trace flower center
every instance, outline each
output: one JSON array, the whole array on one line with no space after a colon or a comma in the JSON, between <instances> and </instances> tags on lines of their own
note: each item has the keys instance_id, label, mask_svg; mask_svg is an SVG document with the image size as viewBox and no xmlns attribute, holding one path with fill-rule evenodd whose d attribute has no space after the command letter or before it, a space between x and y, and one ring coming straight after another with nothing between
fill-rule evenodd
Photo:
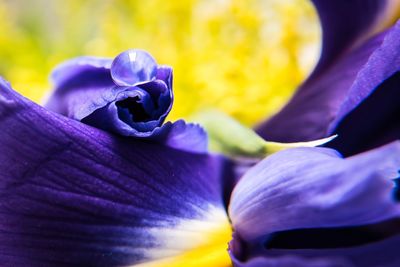
<instances>
[{"instance_id":1,"label":"flower center","mask_svg":"<svg viewBox=\"0 0 400 267\"><path fill-rule=\"evenodd\" d=\"M143 103L140 102L140 98L138 96L134 97L130 97L124 100L116 102L117 108L118 106L119 116L120 118L127 123L130 123L130 119L134 122L145 122L149 121L153 119L151 115L147 113L144 107L143 108ZM121 114L128 114L130 115L127 121L126 120L125 116Z\"/></svg>"}]
</instances>

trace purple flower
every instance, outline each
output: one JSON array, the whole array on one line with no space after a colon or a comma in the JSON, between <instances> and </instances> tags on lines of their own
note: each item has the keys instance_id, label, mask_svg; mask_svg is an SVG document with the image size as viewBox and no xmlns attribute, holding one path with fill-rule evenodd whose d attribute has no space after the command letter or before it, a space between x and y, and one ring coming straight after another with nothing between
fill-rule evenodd
<instances>
[{"instance_id":1,"label":"purple flower","mask_svg":"<svg viewBox=\"0 0 400 267\"><path fill-rule=\"evenodd\" d=\"M131 49L122 53L114 59L91 57L81 57L67 61L56 68L52 74L52 79L55 85L54 91L45 106L49 110L56 112L73 119L81 121L86 124L122 135L154 141L173 147L200 152L205 151L207 147L207 138L205 132L198 125L188 124L181 120L174 123L169 122L162 125L172 106L173 101L172 80L172 68L168 66L159 66L151 55L144 51Z\"/></svg>"},{"instance_id":2,"label":"purple flower","mask_svg":"<svg viewBox=\"0 0 400 267\"><path fill-rule=\"evenodd\" d=\"M222 156L208 153L205 149L206 137L200 127L180 122L162 124L172 105L172 73L170 67L158 66L152 57L140 50L130 50L119 55L115 60L83 57L63 64L53 74L56 88L45 109L14 92L8 83L0 78L0 266L60 267L83 266L218 266L228 257L225 236L232 226L234 233L229 245L229 254L234 265L254 267L263 266L400 266L400 258L396 248L400 243L400 206L396 198L397 191L396 182L400 168L400 145L399 138L396 100L399 96L399 71L400 23L377 35L373 32L381 15L393 8L394 1L315 1L324 28L324 45L320 63L314 72L284 109L259 129L260 133L277 140L296 141L323 137L337 132L340 136L331 145L350 157L345 158L333 148L297 148L284 150L267 157L251 168L234 184L234 163ZM364 13L357 13L363 7Z\"/></svg>"}]
</instances>

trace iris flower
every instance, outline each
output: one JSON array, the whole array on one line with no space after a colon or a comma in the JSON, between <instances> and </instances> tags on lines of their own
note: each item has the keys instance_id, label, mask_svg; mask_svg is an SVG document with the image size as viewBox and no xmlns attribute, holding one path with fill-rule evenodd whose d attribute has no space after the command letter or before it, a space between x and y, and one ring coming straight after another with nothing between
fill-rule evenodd
<instances>
[{"instance_id":1,"label":"iris flower","mask_svg":"<svg viewBox=\"0 0 400 267\"><path fill-rule=\"evenodd\" d=\"M287 149L268 156L249 169L236 181L234 173L236 163L223 156L206 152L206 133L199 126L181 121L162 124L172 105L172 70L166 66L159 66L149 54L140 50L129 50L112 59L85 57L66 62L56 69L53 75L55 89L44 108L19 95L1 78L0 84L0 264L5 267L26 266L38 267L70 266L237 266L400 266L400 257L396 249L400 243L399 205L396 199L396 180L400 166L399 118L400 22L382 32L382 18L397 16L399 2L387 0L339 1L313 0L320 16L324 33L322 56L315 70L282 111L259 127L257 131L268 140L289 142L311 140L337 134L337 138L324 147Z\"/></svg>"}]
</instances>

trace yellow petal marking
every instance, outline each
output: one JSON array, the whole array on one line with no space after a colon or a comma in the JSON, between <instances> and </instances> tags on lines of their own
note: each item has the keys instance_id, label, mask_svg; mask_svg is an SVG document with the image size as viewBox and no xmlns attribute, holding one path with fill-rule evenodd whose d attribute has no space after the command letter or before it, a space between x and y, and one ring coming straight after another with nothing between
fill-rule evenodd
<instances>
[{"instance_id":1,"label":"yellow petal marking","mask_svg":"<svg viewBox=\"0 0 400 267\"><path fill-rule=\"evenodd\" d=\"M153 230L151 233L157 240L161 241L162 247L148 250L150 251L144 253L149 260L142 263L130 266L131 267L202 267L206 266L221 267L225 267L232 266L228 251L228 242L231 240L232 234L231 226L224 210L219 210L214 208L207 216L209 220L194 220L184 221L172 229L166 229L162 228Z\"/></svg>"}]
</instances>

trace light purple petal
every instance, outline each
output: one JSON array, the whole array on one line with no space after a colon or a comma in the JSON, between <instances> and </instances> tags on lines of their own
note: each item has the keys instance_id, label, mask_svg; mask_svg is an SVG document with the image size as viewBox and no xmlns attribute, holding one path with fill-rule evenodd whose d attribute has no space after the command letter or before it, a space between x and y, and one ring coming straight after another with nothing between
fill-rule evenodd
<instances>
[{"instance_id":1,"label":"light purple petal","mask_svg":"<svg viewBox=\"0 0 400 267\"><path fill-rule=\"evenodd\" d=\"M257 242L264 239L271 233L293 229L318 228L361 225L379 222L400 215L400 208L393 196L394 182L390 179L398 177L400 167L400 141L368 152L344 159L334 150L323 148L303 148L291 149L279 152L267 158L248 171L237 184L232 194L229 209L229 213L235 232L246 241Z\"/></svg>"},{"instance_id":2,"label":"light purple petal","mask_svg":"<svg viewBox=\"0 0 400 267\"><path fill-rule=\"evenodd\" d=\"M51 75L51 81L58 87L62 87L65 83L70 82L77 79L82 79L81 74L84 73L95 73L95 72L107 74L108 73L112 63L112 58L107 58L86 56L82 56L74 59L69 60L57 66L53 71Z\"/></svg>"},{"instance_id":3,"label":"light purple petal","mask_svg":"<svg viewBox=\"0 0 400 267\"><path fill-rule=\"evenodd\" d=\"M311 140L325 137L335 133L337 126L349 112L353 110L366 98L379 88L382 83L392 77L400 68L400 53L398 48L400 44L400 23L398 23L389 30L374 37L363 44L337 58L331 66L313 76L302 85L289 102L282 110L268 121L259 126L257 130L265 139L283 142L293 142ZM400 95L396 92L387 98L398 99ZM389 99L385 98L380 105L384 106ZM378 110L370 110L371 114Z\"/></svg>"},{"instance_id":4,"label":"light purple petal","mask_svg":"<svg viewBox=\"0 0 400 267\"><path fill-rule=\"evenodd\" d=\"M166 129L156 137L161 139L161 142L171 147L183 150L188 150L192 152L205 153L208 149L208 139L206 131L202 127L197 124L187 123L183 120L179 120L173 123L166 123L164 126Z\"/></svg>"},{"instance_id":5,"label":"light purple petal","mask_svg":"<svg viewBox=\"0 0 400 267\"><path fill-rule=\"evenodd\" d=\"M0 79L0 261L2 266L59 267L83 266L128 266L140 262L176 255L201 243L214 227L220 227L222 223L228 224L222 198L224 169L224 161L218 157L189 153L150 143L113 135L44 109L14 92L4 80Z\"/></svg>"},{"instance_id":6,"label":"light purple petal","mask_svg":"<svg viewBox=\"0 0 400 267\"><path fill-rule=\"evenodd\" d=\"M112 61L105 59L89 57L78 58L64 63L57 67L52 76L55 83L55 89L46 106L49 109L79 121L85 119L85 123L98 127L106 123L105 129L113 128L117 133L126 135L126 129L131 129L130 135L134 135L138 132L147 134L139 134L149 136L154 128L160 126L171 109L173 100L172 87L172 71L170 67L164 66L158 67L153 58L151 63L142 59L152 57L142 50L129 50L120 54ZM113 79L129 79L139 81L127 86L119 86ZM86 118L96 112L101 112L102 122L98 122ZM137 56L138 60L132 63L125 60L133 53L146 56ZM118 117L126 110L126 115L123 119ZM112 78L112 70L114 75L120 78ZM120 106L125 102L124 107ZM147 77L152 75L155 77Z\"/></svg>"},{"instance_id":7,"label":"light purple petal","mask_svg":"<svg viewBox=\"0 0 400 267\"><path fill-rule=\"evenodd\" d=\"M159 65L157 70L157 74L156 79L164 81L167 85L168 88L172 88L173 76L172 72L172 68L169 66L163 65Z\"/></svg>"}]
</instances>

